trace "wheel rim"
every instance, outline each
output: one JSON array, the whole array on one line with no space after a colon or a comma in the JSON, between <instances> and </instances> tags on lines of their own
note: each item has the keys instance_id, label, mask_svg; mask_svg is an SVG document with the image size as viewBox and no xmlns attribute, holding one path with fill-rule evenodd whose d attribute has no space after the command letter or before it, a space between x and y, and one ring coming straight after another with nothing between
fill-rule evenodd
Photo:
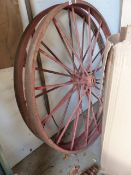
<instances>
[{"instance_id":1,"label":"wheel rim","mask_svg":"<svg viewBox=\"0 0 131 175\"><path fill-rule=\"evenodd\" d=\"M23 69L25 66L26 58L27 54L27 50L26 50L29 43L29 41L33 34L35 30L35 28L41 19L45 17L49 12L51 10L58 5L55 5L43 11L34 18L32 22L28 25L21 38L21 40L18 47L15 61L14 70L14 85L16 100L21 114L25 122L31 131L37 136L38 136L36 132L31 128L33 128L31 125L29 116L26 104L26 102L23 84L24 84L23 79L24 76ZM99 46L100 48L103 47L103 42L101 37L99 37ZM95 24L93 24L92 28L94 29L94 33L96 33L97 28ZM77 14L80 14L78 15L83 16L83 13L77 9Z\"/></svg>"},{"instance_id":2,"label":"wheel rim","mask_svg":"<svg viewBox=\"0 0 131 175\"><path fill-rule=\"evenodd\" d=\"M89 105L87 115L90 116L91 110L92 108L92 117L95 125L97 125L95 129L97 128L98 132L93 133L92 127L91 123L89 126L89 117L87 117L86 122L85 132L80 134L78 138L76 135L76 130L78 122L80 110L79 104L81 107L82 95L86 95L88 100L90 101L91 92L92 86L97 83L97 81L93 73L94 73L91 69L90 67L88 71L86 71L83 65L84 64L80 62L79 57L75 51L70 47L71 51L67 48L66 49L71 58L71 52L72 50L73 55L75 55L79 63L79 67L76 67L75 62L71 62L74 68L74 72L72 72L71 68L68 67L63 64L57 59L56 63L62 66L67 72L68 73L62 73L50 70L51 69L43 69L41 70L37 67L32 64L32 67L28 66L32 63L30 62L32 55L31 55L33 52L30 48L29 55L26 66L26 85L25 83L27 103L29 110L29 114L31 118L32 126L33 126L35 131L39 136L41 139L45 139L46 142L51 146L56 149L65 153L74 152L76 152L86 147L100 134L101 122L100 113L98 118L93 117L93 109L91 105ZM39 70L48 73L67 77L71 77L70 81L69 81L65 83L58 84L51 86L50 85L45 87L42 86L36 87L37 92L39 90L49 89L49 91L48 92L55 88L68 86L72 81L74 86L75 83L75 90L77 91L78 97L78 102L74 111L64 128L60 134L56 143L56 140L52 141L50 137L45 129L43 129L40 119L39 114L36 115L36 110L37 112L36 106L34 88L31 83L35 82L35 77L32 77L32 68L34 69L34 72ZM59 144L64 134L64 132L68 126L72 121L74 122L73 127L72 125L73 129L72 140L60 145ZM74 89L72 89L66 94L68 95L62 99L58 104L56 108L55 108L50 111L56 111L58 106L62 107L62 103L64 104L65 99L67 99L71 97L69 96L73 93ZM62 31L57 20L53 20L56 27L58 33L65 39ZM33 39L34 43L34 44L38 44L38 40L37 39L39 35L37 31ZM103 25L103 30L105 30L105 34L107 38L107 36L108 26L107 28L98 20L100 22L100 26L99 28ZM85 135L87 136L85 145L82 143L82 147L78 142L82 142L82 140ZM49 113L45 118L42 123L44 123L47 119L46 117L51 118L53 117L51 117L54 112L51 112L49 116ZM58 7L61 9L55 9L58 11L66 7L68 8L69 7L65 4ZM88 24L90 30L91 27L91 22L90 15L88 15ZM72 7L79 6L83 7L83 4L85 5L85 3L79 3L72 6ZM74 31L78 42L78 34L77 27ZM88 39L91 44L91 31L89 30L89 35ZM69 47L69 40L66 39L66 42L64 39L65 45ZM75 24L75 13L71 12L74 16L72 16L73 21ZM73 117L76 112L79 113L73 121ZM52 57L46 54L47 58L52 60ZM99 32L95 37L96 43L97 41ZM44 44L43 45L49 52L49 48ZM96 58L94 56L94 59L90 61L95 63ZM33 54L33 61L36 60L36 55L34 56ZM93 7L88 4L88 8L92 8ZM56 11L54 10L48 19L50 19L51 15ZM45 56L45 51L44 53L42 49L41 51ZM29 89L31 89L31 92L29 96L29 93ZM88 135L93 135L89 139ZM88 87L88 91L86 90L86 86ZM68 112L65 109L64 113ZM90 11L92 12L87 12L90 13L95 13L94 12ZM101 53L101 50L99 50L99 53ZM86 4L86 9L87 7L87 2ZM57 58L54 54L53 56ZM89 57L92 59L92 56ZM48 21L46 18L46 22ZM81 50L80 48L79 46L79 50ZM99 69L95 70L99 71ZM37 97L39 96L37 93ZM99 98L98 100L101 102ZM69 10L71 7L70 5ZM38 48L36 50L40 48L36 47ZM61 130L61 128L58 129ZM84 27L84 22L83 25ZM40 33L39 29L38 30ZM30 81L30 86L29 84ZM33 98L33 103L32 101Z\"/></svg>"},{"instance_id":3,"label":"wheel rim","mask_svg":"<svg viewBox=\"0 0 131 175\"><path fill-rule=\"evenodd\" d=\"M38 136L33 129L33 128L31 125L30 120L26 103L24 88L24 69L26 61L27 53L27 47L29 43L31 37L34 33L36 27L40 21L42 19L48 14L50 10L51 10L58 5L53 5L55 6L50 7L47 9L43 11L34 18L33 20L27 27L22 35L19 45L17 49L17 50L14 67L14 83L15 95L18 106L20 112L22 117L29 128L34 134Z\"/></svg>"},{"instance_id":4,"label":"wheel rim","mask_svg":"<svg viewBox=\"0 0 131 175\"><path fill-rule=\"evenodd\" d=\"M27 76L26 81L27 82L28 80L28 86L26 82L27 91L26 92L27 104L29 108L29 112L32 119L35 124L35 128L38 134L43 137L47 143L56 148L57 148L57 150L65 152L65 150L69 152L70 151L77 151L83 148L87 147L89 140L89 135L90 129L89 120L91 109L90 111L91 106L90 104L91 98L90 100L91 91L89 87L93 86L92 82L94 82L94 78L92 72L90 76L88 74L92 71L87 71L84 66L79 59L79 57L72 47L71 50L77 59L80 65L81 69L80 73L82 73L82 81L84 81L87 77L86 84L82 85L82 88L81 85L80 84L81 92L78 92L79 96L79 99L75 109L67 121L58 138L57 141L52 142L52 140L50 140L50 135L49 137L48 132L45 128L48 120L52 119L52 115L54 115L54 112L58 112L58 108L62 107L62 106L65 102L65 100L68 100L74 91L73 87L67 93L51 111L50 114L48 114L44 116L44 120L40 121L40 116L37 110L37 105L35 97L36 96L34 90L41 90L51 88L53 88L46 91L52 91L52 89L59 87L64 87L68 85L72 82L73 82L73 84L77 81L77 85L79 89L79 81L76 77L77 76L75 72L79 73L76 71L72 72L71 68L68 67L59 60L53 52L53 57L52 57L47 53L40 49L39 45L39 41L42 36L45 32L49 23L53 19L55 15L54 12L60 12L58 11L62 9L67 5L62 5L52 11L45 21L46 26L43 25L42 31L38 30L37 32L33 39L34 39L34 42L38 45L35 45L35 51L38 49L45 56L54 61L58 64L63 67L71 77L71 78L68 82L59 84L42 86L35 87L35 75L32 75L32 69L35 73L36 69L35 64L33 64L37 57L36 57L35 53L31 52L32 48L29 53L29 57L27 60L26 70L29 76ZM76 127L79 115L79 111L80 109L79 105L80 105L82 101L82 97L86 94L89 102L89 103L87 115L86 120L86 125L85 130L77 139L76 134ZM64 135L66 130L73 119L74 115L76 112L78 113L77 117L75 117L74 121L75 119L73 130L73 136L71 142L67 142L68 144L71 143L69 148L63 146L63 142L61 146L59 144ZM69 52L68 47L70 46L69 41L63 33L61 29L57 20L56 19L53 21L58 32L61 38L63 38L64 42L67 47L67 51L69 55ZM85 138L85 144L82 143L82 148L77 142L84 134ZM89 39L91 42L91 35L90 26L89 28ZM46 45L46 49L48 48L48 50L52 55L52 51L50 51L48 47ZM29 89L31 89L31 93L29 94L28 95ZM94 41L97 41L98 35L97 36ZM89 92L86 91L88 90L84 87L87 86ZM93 118L95 119L93 120L97 122L97 118ZM100 28L102 24L100 20L100 24ZM41 121L44 125L42 127ZM76 70L80 68L78 67L77 66ZM97 130L98 128L98 122L97 124ZM98 30L98 34L99 34L99 28ZM78 38L76 34L76 36L77 40ZM74 78L77 79L77 80L74 80ZM37 125L36 127L36 123L37 121ZM45 70L41 70L44 71L45 73ZM61 130L60 126L59 129ZM79 141L82 142L82 140ZM90 19L90 14L89 17ZM92 59L91 62L93 61ZM73 61L72 64L73 66ZM91 69L90 67L89 70ZM89 24L90 25L90 21ZM77 29L76 32L77 33Z\"/></svg>"}]
</instances>

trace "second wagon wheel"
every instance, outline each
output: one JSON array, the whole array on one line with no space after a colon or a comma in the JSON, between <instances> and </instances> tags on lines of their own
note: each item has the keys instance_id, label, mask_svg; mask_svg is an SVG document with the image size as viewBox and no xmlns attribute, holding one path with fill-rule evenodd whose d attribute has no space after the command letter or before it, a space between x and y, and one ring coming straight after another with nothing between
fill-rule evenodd
<instances>
[{"instance_id":1,"label":"second wagon wheel","mask_svg":"<svg viewBox=\"0 0 131 175\"><path fill-rule=\"evenodd\" d=\"M102 92L103 72L102 68L103 56L103 47L101 50L98 44L98 38L100 34L105 42L110 33L109 30L103 18L97 10L89 4L85 2L77 1L77 3L70 5L67 3L62 4L53 9L49 14L44 21L42 21L35 33L30 47L26 62L25 91L27 105L32 126L39 137L52 147L64 153L74 153L86 148L98 137L101 131L102 109ZM50 106L50 113L47 113L45 107L42 102L44 93L48 95ZM46 85L42 86L38 78L38 70L44 73ZM86 10L85 16L79 17L75 12L74 8ZM40 69L37 64L37 58L39 54L41 56L43 68ZM92 30L91 19L96 24L97 30L96 35ZM70 13L64 10L65 8L70 10ZM89 22L86 24L86 20Z\"/></svg>"}]
</instances>

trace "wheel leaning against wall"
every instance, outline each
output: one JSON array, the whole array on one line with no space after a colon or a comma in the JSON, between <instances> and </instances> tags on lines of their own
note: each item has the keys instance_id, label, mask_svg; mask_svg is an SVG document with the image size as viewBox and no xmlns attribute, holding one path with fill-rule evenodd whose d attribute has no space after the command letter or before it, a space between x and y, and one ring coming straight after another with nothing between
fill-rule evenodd
<instances>
[{"instance_id":1,"label":"wheel leaning against wall","mask_svg":"<svg viewBox=\"0 0 131 175\"><path fill-rule=\"evenodd\" d=\"M25 96L24 89L24 80L23 82L24 76L25 66L27 54L27 48L29 47L30 41L35 31L35 29L40 21L42 19L48 14L50 10L51 10L58 5L55 5L43 11L35 17L33 21L28 25L21 38L21 40L17 49L17 52L14 67L14 85L16 100L21 114L28 127L33 131L31 128L30 122L30 118L28 117L28 113ZM81 10L77 9L75 9L76 13L80 15L81 17L85 15L85 14L84 10L81 14ZM103 48L103 41L101 36L99 36L99 47L102 48ZM97 27L93 21L91 21L92 23L92 27L94 31L94 35L95 33L96 35ZM46 98L45 100L47 101ZM86 21L87 23L87 20Z\"/></svg>"},{"instance_id":2,"label":"wheel leaning against wall","mask_svg":"<svg viewBox=\"0 0 131 175\"><path fill-rule=\"evenodd\" d=\"M83 2L78 0L76 4L69 5L68 3L61 4L53 9L44 20L41 21L33 36L27 57L25 69L25 93L29 118L34 132L43 140L52 147L57 150L64 153L75 153L88 147L101 133L102 112L102 108L103 68L102 70L103 62L103 48L100 49L98 39L100 34L104 42L110 34L108 27L100 13L91 5L87 2ZM48 95L50 106L50 112L47 111L41 112L41 106L39 107L38 99L42 98L44 94ZM45 85L41 85L37 77L39 71L43 72L45 77ZM81 19L78 19L75 8L81 10L81 9L85 12ZM97 27L97 31L95 35L92 29L91 21L93 21ZM68 16L69 26L64 28L65 22L63 16ZM38 57L41 57L43 67L40 68L37 61ZM77 26L80 20L82 24L81 31ZM54 39L52 36L53 31L57 33L56 35L53 34ZM87 18L88 25L84 25ZM64 9L69 10L69 13L65 12ZM87 31L87 35L85 32L85 27ZM54 132L55 136L51 137ZM49 46L46 44L50 42Z\"/></svg>"},{"instance_id":3,"label":"wheel leaning against wall","mask_svg":"<svg viewBox=\"0 0 131 175\"><path fill-rule=\"evenodd\" d=\"M58 5L55 5L43 11L38 15L36 16L32 22L33 23L30 23L24 32L21 38L21 40L18 47L15 61L14 70L14 85L16 98L19 109L24 120L33 133L37 135L33 129L32 128L30 120L28 113L25 96L24 87L24 81L23 81L25 74L25 64L28 50L26 49L29 47L31 38L35 32L36 25L38 28L38 23L39 23L41 19L45 18L46 14L48 14L50 10L51 10ZM82 10L75 8L75 12L80 16L82 17L87 16L88 18L88 14L84 14L86 13ZM98 40L99 47L101 50L104 46L104 44L101 35L99 35ZM93 21L94 20L91 20L91 24L94 35L95 36L97 32L97 27ZM85 19L85 22L88 23L88 21L89 20ZM47 102L48 104L48 99L45 99ZM68 8L68 13L70 13L69 9Z\"/></svg>"}]
</instances>

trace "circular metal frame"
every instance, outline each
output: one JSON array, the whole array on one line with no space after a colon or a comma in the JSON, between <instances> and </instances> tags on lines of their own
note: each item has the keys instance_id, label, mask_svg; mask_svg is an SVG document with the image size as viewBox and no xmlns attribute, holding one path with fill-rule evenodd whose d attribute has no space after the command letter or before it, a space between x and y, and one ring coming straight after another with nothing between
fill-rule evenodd
<instances>
[{"instance_id":1,"label":"circular metal frame","mask_svg":"<svg viewBox=\"0 0 131 175\"><path fill-rule=\"evenodd\" d=\"M72 150L67 149L67 146L63 147L60 146L55 144L52 141L46 134L43 134L43 130L41 127L40 121L39 119L35 120L31 116L31 111L29 111L27 107L23 83L25 62L26 62L27 57L28 53L26 53L27 46L31 44L33 44L28 42L33 34L34 34L33 42L36 40L34 39L38 34L38 32L36 35L35 29L38 24L41 26L43 22L43 20L40 22L41 18L42 19L49 13L47 16L51 15L53 13L52 9L57 10L56 6L54 6L40 13L27 28L22 37L17 53L17 58L15 62L14 76L15 84L14 82L16 98L21 114L27 125L32 131L35 135L43 140L43 139L51 146L57 150L66 153L71 153L79 151L81 149L75 150L76 149ZM94 16L94 14L97 10L89 4L84 2L80 3L76 4L74 4L75 13L82 17L86 15L88 16L89 15L85 13L87 12L89 7L94 10L90 11ZM106 36L107 38L110 34L109 30L105 22L102 23L102 29L103 29ZM101 34L97 37L99 48L103 49L103 40ZM93 21L92 19L91 24L91 28L94 33L95 38L97 34L97 27ZM88 143L88 145L92 143L98 136L100 133L100 129L98 134L93 136L92 138ZM102 19L102 21L104 21L99 12L97 12L96 18L100 23L100 19ZM65 5L64 9L67 10L71 10L71 6L68 6L68 4L62 4L62 6ZM101 121L99 121L99 130L101 127ZM86 3L86 9L83 10L83 5L84 7ZM40 30L41 27L38 27L38 31ZM80 10L79 6L81 3L81 8ZM89 22L87 18L86 23L88 23ZM44 20L48 21L49 20L45 19ZM91 76L91 80L92 82L92 78ZM26 71L28 72L27 68ZM51 13L48 12L50 12L51 9ZM76 139L79 140L79 139L80 138ZM31 45L30 48L32 47ZM32 106L31 109L32 111Z\"/></svg>"},{"instance_id":2,"label":"circular metal frame","mask_svg":"<svg viewBox=\"0 0 131 175\"><path fill-rule=\"evenodd\" d=\"M46 115L44 120L42 122L37 111L35 98L35 94L34 90L35 86L34 81L35 83L35 76L34 72L36 71L35 63L37 59L38 54L40 50L40 42L47 29L47 27L57 14L63 9L67 8L76 7L82 9L83 9L93 16L98 22L100 26L98 27L102 29L107 38L110 34L109 30L103 18L97 10L89 4L85 2L82 2L78 1L77 4L72 4L70 7L67 2L63 4L58 6L52 10L45 20L41 22L37 30L34 35L29 51L29 53L26 64L25 90L26 97L29 115L31 119L31 123L35 131L39 136L40 138L45 140L47 144L48 144L57 150L62 152L65 153L73 153L79 151L84 148L91 144L94 139L94 137L96 138L100 133L100 132L97 134L93 134L93 135L89 141L86 137L86 145L83 145L83 147L77 148L75 146L79 139L85 137L85 133L83 133L75 140L74 135L73 138L73 142L72 140L70 150L67 145L59 145L59 142L69 124L70 124L72 116L77 111L77 107L75 110L68 121L67 125L65 126L60 135L57 143L54 143L45 131L44 126L47 121L52 115L54 111L53 111ZM86 84L88 87L93 85L92 81L95 79L91 76L89 76L89 72L87 72L83 66L80 61L80 65L84 74L83 79L82 77L83 82L87 77L87 81ZM89 87L87 92L84 87L83 92L85 96L85 92L88 98L91 91ZM54 20L56 21L54 21L60 33L62 34L62 31L60 31L60 27L58 27L58 21ZM86 133L90 132L90 129L92 134L93 130L88 126L87 128ZM37 86L36 90L41 90L45 89L45 87L39 88ZM96 43L98 38L99 32L99 28L98 31L98 32L96 36ZM77 58L77 55L73 49L72 50L72 51ZM89 117L87 117L87 122L86 124L88 125L89 119ZM74 127L74 133L76 133L76 127ZM79 98L79 103L78 107L80 105L81 101ZM101 110L98 112L101 117ZM88 20L90 21L90 15L87 16L89 16ZM67 100L63 97L63 101ZM90 22L88 22L89 27L90 26ZM62 104L62 101L60 101L59 106L61 102ZM87 107L90 108L90 105ZM100 129L100 126L96 126L99 127ZM93 120L96 121L96 119ZM101 122L98 123L101 124ZM91 37L90 40L91 42Z\"/></svg>"}]
</instances>

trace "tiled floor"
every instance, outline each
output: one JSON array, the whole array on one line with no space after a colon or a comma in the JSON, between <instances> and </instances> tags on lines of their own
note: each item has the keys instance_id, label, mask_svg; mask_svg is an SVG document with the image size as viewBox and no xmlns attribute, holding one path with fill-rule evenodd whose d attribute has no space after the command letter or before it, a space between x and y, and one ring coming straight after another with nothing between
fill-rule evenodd
<instances>
[{"instance_id":1,"label":"tiled floor","mask_svg":"<svg viewBox=\"0 0 131 175\"><path fill-rule=\"evenodd\" d=\"M44 144L38 149L34 151L34 152L21 162L13 168L14 172L15 173L19 175L78 175L92 165L95 161L96 161L98 164L100 160L101 146L100 138L98 138L95 143L86 150L78 154L67 156L57 152L46 145Z\"/></svg>"}]
</instances>

